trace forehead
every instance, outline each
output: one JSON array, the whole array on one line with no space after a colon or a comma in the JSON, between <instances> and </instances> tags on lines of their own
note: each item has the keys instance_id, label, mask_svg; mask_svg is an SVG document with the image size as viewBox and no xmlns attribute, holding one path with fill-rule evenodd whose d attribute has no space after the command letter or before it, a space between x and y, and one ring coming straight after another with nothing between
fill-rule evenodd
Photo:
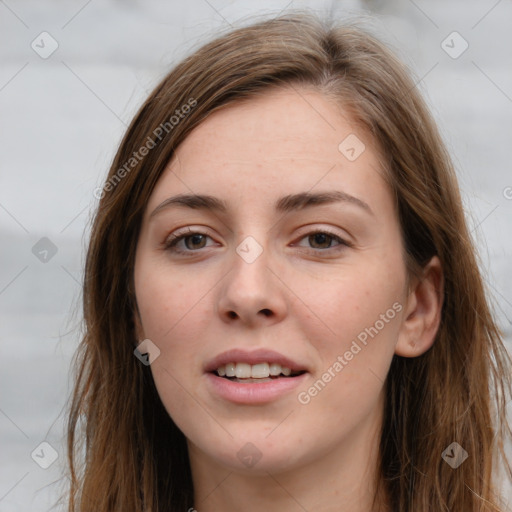
<instances>
[{"instance_id":1,"label":"forehead","mask_svg":"<svg viewBox=\"0 0 512 512\"><path fill-rule=\"evenodd\" d=\"M172 193L207 193L235 201L254 202L281 196L284 190L288 193L337 189L378 202L388 191L382 175L374 140L344 112L342 107L318 92L299 88L283 88L270 91L264 95L231 105L213 113L189 134L177 150L156 187L149 205L153 207Z\"/></svg>"}]
</instances>

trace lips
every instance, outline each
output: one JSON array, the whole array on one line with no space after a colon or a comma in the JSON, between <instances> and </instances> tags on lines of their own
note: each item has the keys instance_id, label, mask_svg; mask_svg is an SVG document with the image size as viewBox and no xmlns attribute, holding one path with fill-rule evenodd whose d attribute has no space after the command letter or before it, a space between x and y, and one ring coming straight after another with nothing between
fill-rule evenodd
<instances>
[{"instance_id":1,"label":"lips","mask_svg":"<svg viewBox=\"0 0 512 512\"><path fill-rule=\"evenodd\" d=\"M307 365L300 363L272 350L266 349L260 349L253 351L234 349L218 355L206 363L204 368L206 385L212 395L232 403L242 405L252 405L269 403L289 395L308 378L309 373ZM256 371L260 378L247 378L249 368ZM268 378L262 377L267 371L272 373ZM278 368L281 373L277 375ZM232 374L235 367L235 375ZM238 378L237 374L243 378Z\"/></svg>"},{"instance_id":2,"label":"lips","mask_svg":"<svg viewBox=\"0 0 512 512\"><path fill-rule=\"evenodd\" d=\"M307 366L291 359L279 353L269 349L260 349L253 351L249 351L241 349L233 349L222 353L207 362L203 370L208 373L214 372L221 367L231 363L245 363L251 365L255 365L263 363L273 364L277 364L284 368L289 368L293 373L304 372L308 372Z\"/></svg>"}]
</instances>

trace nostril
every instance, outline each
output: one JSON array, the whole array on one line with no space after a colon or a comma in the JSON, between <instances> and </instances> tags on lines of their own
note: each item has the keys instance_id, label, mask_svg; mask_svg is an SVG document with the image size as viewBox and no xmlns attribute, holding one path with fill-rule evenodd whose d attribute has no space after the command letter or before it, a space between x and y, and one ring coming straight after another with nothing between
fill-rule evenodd
<instances>
[{"instance_id":1,"label":"nostril","mask_svg":"<svg viewBox=\"0 0 512 512\"><path fill-rule=\"evenodd\" d=\"M229 317L233 319L237 317L237 315L234 311L230 311L228 314Z\"/></svg>"},{"instance_id":2,"label":"nostril","mask_svg":"<svg viewBox=\"0 0 512 512\"><path fill-rule=\"evenodd\" d=\"M264 309L260 311L264 314L264 315L268 317L269 316L271 316L272 312L268 309Z\"/></svg>"}]
</instances>

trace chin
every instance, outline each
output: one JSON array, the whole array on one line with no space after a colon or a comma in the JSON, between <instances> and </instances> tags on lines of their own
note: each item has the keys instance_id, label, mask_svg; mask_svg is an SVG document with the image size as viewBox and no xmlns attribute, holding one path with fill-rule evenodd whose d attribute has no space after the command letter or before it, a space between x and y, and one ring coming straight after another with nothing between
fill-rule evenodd
<instances>
[{"instance_id":1,"label":"chin","mask_svg":"<svg viewBox=\"0 0 512 512\"><path fill-rule=\"evenodd\" d=\"M217 464L230 471L257 476L286 472L303 463L309 458L304 451L305 445L299 441L293 442L277 435L272 439L261 435L261 429L253 438L245 432L239 436L233 432L233 437L214 444L211 438L203 440L205 444L201 443L196 448L200 450ZM299 454L298 447L302 450Z\"/></svg>"},{"instance_id":2,"label":"chin","mask_svg":"<svg viewBox=\"0 0 512 512\"><path fill-rule=\"evenodd\" d=\"M234 458L231 453L230 456L218 461L232 471L243 474L257 476L268 476L269 473L273 475L285 472L293 469L298 462L294 460L297 455L293 449L287 450L282 450L278 453L265 447L260 448L255 448L248 443L241 448Z\"/></svg>"}]
</instances>

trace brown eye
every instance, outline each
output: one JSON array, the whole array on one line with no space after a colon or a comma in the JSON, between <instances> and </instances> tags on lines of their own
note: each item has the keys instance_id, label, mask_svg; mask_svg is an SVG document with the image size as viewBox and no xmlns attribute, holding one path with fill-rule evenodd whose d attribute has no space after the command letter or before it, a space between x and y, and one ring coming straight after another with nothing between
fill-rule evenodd
<instances>
[{"instance_id":1,"label":"brown eye","mask_svg":"<svg viewBox=\"0 0 512 512\"><path fill-rule=\"evenodd\" d=\"M197 234L186 236L182 238L187 249L193 250L194 249L199 249L205 246L206 236L202 234L197 233ZM190 240L190 244L186 242Z\"/></svg>"},{"instance_id":2,"label":"brown eye","mask_svg":"<svg viewBox=\"0 0 512 512\"><path fill-rule=\"evenodd\" d=\"M303 247L319 254L323 252L327 253L330 252L344 249L347 247L351 247L351 244L347 242L339 236L333 233L326 231L315 231L303 236L298 245L299 247Z\"/></svg>"},{"instance_id":3,"label":"brown eye","mask_svg":"<svg viewBox=\"0 0 512 512\"><path fill-rule=\"evenodd\" d=\"M190 230L184 233L172 235L165 243L165 250L176 253L192 253L204 248L208 247L207 242L211 237L204 233L203 233Z\"/></svg>"},{"instance_id":4,"label":"brown eye","mask_svg":"<svg viewBox=\"0 0 512 512\"><path fill-rule=\"evenodd\" d=\"M330 248L331 243L334 238L333 236L326 233L317 233L309 235L308 240L310 244L313 248L319 249L323 249Z\"/></svg>"}]
</instances>

